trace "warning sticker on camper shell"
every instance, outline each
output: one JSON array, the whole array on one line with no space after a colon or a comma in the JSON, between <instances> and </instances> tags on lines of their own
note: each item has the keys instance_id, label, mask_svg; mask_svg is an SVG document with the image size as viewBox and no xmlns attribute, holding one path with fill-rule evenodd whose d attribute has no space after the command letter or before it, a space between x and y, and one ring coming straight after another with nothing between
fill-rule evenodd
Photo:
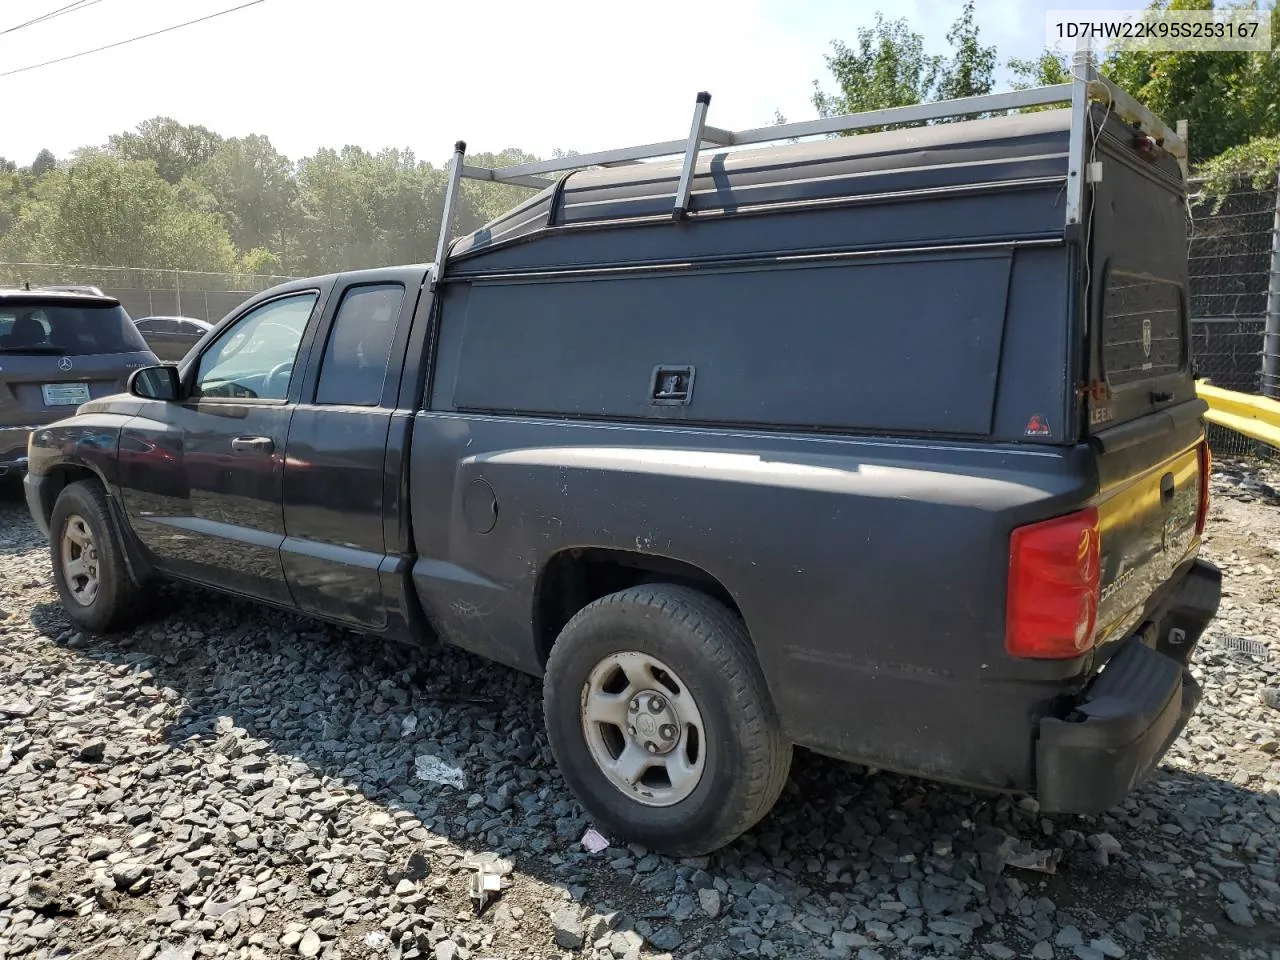
<instances>
[{"instance_id":1,"label":"warning sticker on camper shell","mask_svg":"<svg viewBox=\"0 0 1280 960\"><path fill-rule=\"evenodd\" d=\"M1025 435L1030 436L1047 436L1051 435L1051 430L1047 421L1043 415L1037 414L1031 417L1025 429Z\"/></svg>"}]
</instances>

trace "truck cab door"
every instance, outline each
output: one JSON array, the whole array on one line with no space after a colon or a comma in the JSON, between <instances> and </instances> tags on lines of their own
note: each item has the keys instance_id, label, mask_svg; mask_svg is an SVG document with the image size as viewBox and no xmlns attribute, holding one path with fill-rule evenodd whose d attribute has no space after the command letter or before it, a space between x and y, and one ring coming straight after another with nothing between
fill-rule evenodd
<instances>
[{"instance_id":1,"label":"truck cab door","mask_svg":"<svg viewBox=\"0 0 1280 960\"><path fill-rule=\"evenodd\" d=\"M160 571L257 599L293 607L279 554L284 535L283 495L284 451L301 375L298 363L325 290L313 288L287 292L253 305L229 324L184 369L184 397L178 402L143 400L138 413L120 432L119 474L122 497L131 527Z\"/></svg>"},{"instance_id":2,"label":"truck cab door","mask_svg":"<svg viewBox=\"0 0 1280 960\"><path fill-rule=\"evenodd\" d=\"M301 610L376 633L388 627L388 604L398 604L386 586L401 560L393 537L386 534L400 508L400 457L410 418L408 411L397 417L397 396L410 326L424 279L423 269L393 269L361 272L357 278L339 278L322 321L302 384L300 400L289 425L283 481L284 538L281 554L285 578Z\"/></svg>"}]
</instances>

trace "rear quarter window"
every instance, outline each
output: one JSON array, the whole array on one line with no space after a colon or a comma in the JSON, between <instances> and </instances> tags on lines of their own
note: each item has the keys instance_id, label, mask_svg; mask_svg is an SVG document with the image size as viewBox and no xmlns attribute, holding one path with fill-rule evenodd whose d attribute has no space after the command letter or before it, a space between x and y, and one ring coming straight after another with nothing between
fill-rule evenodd
<instances>
[{"instance_id":1,"label":"rear quarter window","mask_svg":"<svg viewBox=\"0 0 1280 960\"><path fill-rule=\"evenodd\" d=\"M398 283L353 287L346 292L334 320L323 357L316 399L317 404L376 406L382 397L391 348L404 298L404 287Z\"/></svg>"},{"instance_id":2,"label":"rear quarter window","mask_svg":"<svg viewBox=\"0 0 1280 960\"><path fill-rule=\"evenodd\" d=\"M1107 382L1114 387L1122 387L1140 381L1180 372L1185 366L1185 329L1182 291L1179 284L1113 269L1109 271L1104 295L1102 325L1102 363Z\"/></svg>"}]
</instances>

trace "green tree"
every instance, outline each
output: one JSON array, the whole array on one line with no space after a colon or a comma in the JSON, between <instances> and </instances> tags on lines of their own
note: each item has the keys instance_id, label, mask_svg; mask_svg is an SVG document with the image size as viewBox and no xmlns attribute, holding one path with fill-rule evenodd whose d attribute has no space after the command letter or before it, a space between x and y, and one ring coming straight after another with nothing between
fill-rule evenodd
<instances>
[{"instance_id":1,"label":"green tree","mask_svg":"<svg viewBox=\"0 0 1280 960\"><path fill-rule=\"evenodd\" d=\"M820 82L815 80L812 102L821 117L911 105L930 101L982 95L992 92L997 54L995 46L983 46L975 16L974 0L966 0L959 15L947 34L950 56L926 54L923 37L902 18L890 21L877 11L873 27L861 28L852 48L838 40L833 41L833 53L825 59L840 91L832 95L822 90ZM874 128L883 130L904 126L900 124Z\"/></svg>"},{"instance_id":2,"label":"green tree","mask_svg":"<svg viewBox=\"0 0 1280 960\"><path fill-rule=\"evenodd\" d=\"M268 250L259 247L247 251L240 256L237 265L238 271L249 276L280 276L283 265L280 256Z\"/></svg>"},{"instance_id":3,"label":"green tree","mask_svg":"<svg viewBox=\"0 0 1280 960\"><path fill-rule=\"evenodd\" d=\"M0 177L0 258L210 270L242 274L302 274L432 259L442 214L444 173L405 150L325 149L295 165L261 135L225 139L209 129L159 117L109 139L105 146L78 148L63 170L53 169L37 180L27 171L5 171ZM455 233L470 232L528 199L532 192L515 186L464 180L456 211ZM477 154L468 158L472 164L500 167L539 159L513 147L496 154Z\"/></svg>"},{"instance_id":4,"label":"green tree","mask_svg":"<svg viewBox=\"0 0 1280 960\"><path fill-rule=\"evenodd\" d=\"M353 145L339 151L324 149L300 162L298 169L298 219L296 256L284 261L292 272L321 272L399 263L425 262L432 258L442 212L444 173L418 161L410 150L386 149L374 154Z\"/></svg>"},{"instance_id":5,"label":"green tree","mask_svg":"<svg viewBox=\"0 0 1280 960\"><path fill-rule=\"evenodd\" d=\"M172 186L159 177L151 163L96 157L48 173L37 182L31 200L24 205L12 229L0 239L0 252L4 259L44 262L96 264L219 271L228 270L234 265L234 248L217 217L192 210L183 204Z\"/></svg>"},{"instance_id":6,"label":"green tree","mask_svg":"<svg viewBox=\"0 0 1280 960\"><path fill-rule=\"evenodd\" d=\"M250 135L223 141L209 159L195 170L185 186L194 201L221 215L237 248L248 251L257 248L274 251L281 260L289 256L295 227L298 190L292 162L276 150L266 136Z\"/></svg>"},{"instance_id":7,"label":"green tree","mask_svg":"<svg viewBox=\"0 0 1280 960\"><path fill-rule=\"evenodd\" d=\"M124 160L152 162L161 177L169 183L175 185L192 174L213 156L222 142L221 136L202 126L182 124L172 118L156 117L143 122L134 131L109 136L107 150Z\"/></svg>"},{"instance_id":8,"label":"green tree","mask_svg":"<svg viewBox=\"0 0 1280 960\"><path fill-rule=\"evenodd\" d=\"M23 209L28 200L28 190L23 176L17 172L16 167L0 164L0 245L4 244L2 238L9 236L20 218Z\"/></svg>"},{"instance_id":9,"label":"green tree","mask_svg":"<svg viewBox=\"0 0 1280 960\"><path fill-rule=\"evenodd\" d=\"M944 65L943 58L925 53L923 39L903 18L888 21L877 11L874 26L859 29L855 44L851 47L838 40L832 41L833 52L824 58L839 90L833 95L822 90L820 81L814 80L811 101L821 117L903 106L923 102L931 98Z\"/></svg>"},{"instance_id":10,"label":"green tree","mask_svg":"<svg viewBox=\"0 0 1280 960\"><path fill-rule=\"evenodd\" d=\"M39 151L31 166L30 171L32 176L38 178L50 171L56 169L57 163L56 157L51 151L46 148Z\"/></svg>"},{"instance_id":11,"label":"green tree","mask_svg":"<svg viewBox=\"0 0 1280 960\"><path fill-rule=\"evenodd\" d=\"M1280 135L1257 137L1244 143L1230 148L1203 164L1198 172L1205 176L1205 190L1211 196L1216 198L1218 208L1230 191L1242 181L1248 182L1255 190L1275 185L1280 167Z\"/></svg>"},{"instance_id":12,"label":"green tree","mask_svg":"<svg viewBox=\"0 0 1280 960\"><path fill-rule=\"evenodd\" d=\"M1070 65L1065 57L1053 51L1046 50L1037 57L1028 59L1010 58L1007 62L1007 67L1014 76L1011 86L1015 89L1025 89L1033 87L1057 85L1071 81Z\"/></svg>"},{"instance_id":13,"label":"green tree","mask_svg":"<svg viewBox=\"0 0 1280 960\"><path fill-rule=\"evenodd\" d=\"M955 21L947 35L947 39L953 51L953 55L942 68L938 84L937 94L939 99L952 99L989 94L993 89L997 54L995 46L983 46L979 39L980 32L974 17L974 0L966 0L959 18Z\"/></svg>"},{"instance_id":14,"label":"green tree","mask_svg":"<svg viewBox=\"0 0 1280 960\"><path fill-rule=\"evenodd\" d=\"M1052 86L1070 82L1071 78L1070 65L1066 58L1052 50L1045 50L1038 57L1028 59L1010 58L1006 64L1013 77L1011 85L1014 90L1045 86ZM1022 108L1016 112L1027 113L1058 109L1061 105L1042 105Z\"/></svg>"}]
</instances>

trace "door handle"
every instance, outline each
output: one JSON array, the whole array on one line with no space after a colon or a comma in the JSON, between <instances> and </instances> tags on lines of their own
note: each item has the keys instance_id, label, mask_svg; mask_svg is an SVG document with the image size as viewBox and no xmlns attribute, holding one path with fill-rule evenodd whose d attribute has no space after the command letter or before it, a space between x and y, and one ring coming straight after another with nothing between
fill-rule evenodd
<instances>
[{"instance_id":1,"label":"door handle","mask_svg":"<svg viewBox=\"0 0 1280 960\"><path fill-rule=\"evenodd\" d=\"M274 441L268 437L236 437L231 440L231 450L238 452L271 453L274 449Z\"/></svg>"}]
</instances>

